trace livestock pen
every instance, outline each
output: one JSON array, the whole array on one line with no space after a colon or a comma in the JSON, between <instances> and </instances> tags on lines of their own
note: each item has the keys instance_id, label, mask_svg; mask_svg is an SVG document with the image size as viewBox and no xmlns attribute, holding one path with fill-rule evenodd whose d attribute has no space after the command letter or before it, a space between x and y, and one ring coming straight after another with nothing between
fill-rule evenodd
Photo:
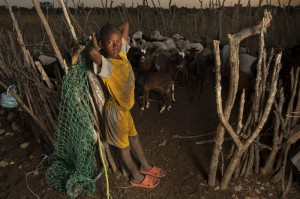
<instances>
[{"instance_id":1,"label":"livestock pen","mask_svg":"<svg viewBox=\"0 0 300 199\"><path fill-rule=\"evenodd\" d=\"M227 7L213 4L208 7L201 4L199 9L178 8L170 5L170 9L165 9L151 1L151 8L146 0L143 5L127 8L123 5L115 7L87 8L79 4L74 8L66 8L71 21L63 17L61 8L42 8L45 18L42 25L35 11L15 8L9 12L5 6L0 17L1 44L0 65L1 85L5 90L8 85L15 84L18 88L17 93L11 92L19 101L20 109L12 111L26 116L25 124L28 120L34 121L35 129L31 129L35 138L16 132L21 140L30 140L31 144L27 150L19 149L19 142L7 136L3 137L2 141L18 148L14 153L7 145L1 152L6 163L11 159L10 166L1 166L1 185L6 190L2 194L4 198L28 197L32 194L36 196L61 198L68 197L48 187L43 176L47 166L40 156L53 145L54 133L57 126L64 71L72 72L71 59L64 55L74 55L78 48L77 43L85 42L92 31L98 31L100 27L108 21L117 25L124 20L130 21L132 34L140 29L145 35L150 35L153 30L160 30L161 34L168 37L178 33L191 41L202 43L205 47L218 49L211 40L219 40L223 43L228 43L226 35L237 33L244 28L253 26L262 21L264 8L274 8L269 5L253 8L249 4L243 12L240 7ZM261 140L255 139L256 145L251 145L249 151L243 147L244 156L238 153L242 145L231 147L230 137L225 137L225 142L223 146L215 136L221 113L220 103L216 106L216 98L220 101L218 90L216 95L214 77L207 75L202 98L198 101L190 102L187 89L176 85L176 102L170 112L159 114L156 106L151 106L149 111L141 113L137 102L132 111L135 122L147 155L155 164L163 166L167 172L167 176L155 190L139 190L128 186L126 171L118 161L114 153L103 140L98 143L106 154L103 159L109 167L108 178L111 191L107 194L107 182L103 176L96 183L96 189L93 197L105 197L110 195L114 198L165 198L188 197L193 198L250 197L259 196L272 198L287 194L291 197L298 197L299 193L293 185L288 193L292 181L290 176L286 187L284 171L287 166L288 175L292 176L292 166L286 161L292 144L286 140L296 131L294 127L298 124L296 117L292 122L283 113L283 98L279 98L276 107L276 120L285 122L275 124L274 131L282 124L290 124L282 127L286 131L279 135L280 141L284 141L282 150L276 148L278 141L271 148L277 150L273 153L282 153L276 165L265 166L261 172L265 175L275 174L274 183L269 183L269 177L259 176L254 159L257 155L257 146L261 147L273 144L263 140L264 135L261 135ZM260 53L261 63L264 67L270 66L263 47L290 47L298 43L299 15L293 12L293 8L278 7L279 12L269 22L270 26L264 38L261 33L240 43L249 49L249 53ZM101 115L97 111L103 102L101 87L96 88L91 85L92 89L83 103L90 103L92 113L95 118L95 130L101 131ZM224 165L230 164L230 152L231 148L238 149L232 157L239 156L243 158L239 166L241 173L234 174L235 178L228 182L228 177L219 184L212 183L210 179L217 180L227 175ZM41 54L46 54L57 57L60 63L53 67L54 74L50 77L34 58ZM218 167L217 177L210 177L212 145L215 141L219 150L221 163ZM262 113L258 112L258 103L263 111L264 97L255 105L251 127L259 126L258 118L264 118ZM292 87L293 92L287 114L297 111L297 95L298 89L295 82ZM239 118L237 132L241 130L241 118L238 114L240 109L237 104L233 106L233 114L230 118L230 123ZM4 125L10 110L6 108L0 115L3 127L6 132L10 131L8 123ZM252 134L242 132L240 139L248 139ZM88 80L98 86L96 79L91 73ZM227 132L233 133L224 119L221 124L226 127ZM278 71L274 70L273 89ZM291 78L297 83L298 72ZM71 33L72 26L75 30L76 38ZM52 32L53 38L51 39L47 24ZM249 176L245 179L236 178L239 176ZM268 90L261 83L262 90ZM10 177L7 173L15 173ZM43 166L35 169L36 165ZM25 157L18 157L21 153ZM240 143L234 138L235 143ZM292 111L293 106L296 110Z\"/></svg>"}]
</instances>

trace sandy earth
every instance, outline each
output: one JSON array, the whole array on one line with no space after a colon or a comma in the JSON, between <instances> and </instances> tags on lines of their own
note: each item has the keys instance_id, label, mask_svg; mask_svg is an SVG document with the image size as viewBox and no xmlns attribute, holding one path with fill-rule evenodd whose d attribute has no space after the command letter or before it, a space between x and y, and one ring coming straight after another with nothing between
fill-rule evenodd
<instances>
[{"instance_id":1,"label":"sandy earth","mask_svg":"<svg viewBox=\"0 0 300 199\"><path fill-rule=\"evenodd\" d=\"M215 105L214 84L208 80L202 98L199 100L189 101L187 89L176 87L176 98L177 102L173 104L171 111L159 114L159 103L153 102L150 108L146 110L142 113L137 102L132 110L132 114L146 155L151 163L163 168L167 171L167 175L161 181L158 187L151 190L130 187L128 178L118 173L109 172L110 191L112 198L205 198L280 198L281 184L272 184L269 177L263 177L259 175L252 174L246 179L232 180L229 189L224 191L219 190L218 186L211 188L207 186L206 180L213 143L200 145L194 144L199 141L214 139L214 134L204 136L211 132L215 131L218 124L218 120ZM44 174L47 167L47 160L42 161L46 151L43 144L38 144L28 129L23 128L21 121L17 113L15 118L8 120L7 118L10 112L19 113L15 110L8 110L1 107L0 118L0 129L4 129L4 133L0 135L0 161L2 162L0 168L0 198L67 198L66 196L47 186L44 178ZM81 198L105 198L105 181L103 176L97 183L97 190L92 197L79 196ZM200 138L188 139L182 139L174 138L173 135L205 135ZM296 189L294 183L292 189L289 194L289 198L300 198L300 191ZM229 142L225 142L225 147L229 145ZM24 143L30 143L26 148Z\"/></svg>"}]
</instances>

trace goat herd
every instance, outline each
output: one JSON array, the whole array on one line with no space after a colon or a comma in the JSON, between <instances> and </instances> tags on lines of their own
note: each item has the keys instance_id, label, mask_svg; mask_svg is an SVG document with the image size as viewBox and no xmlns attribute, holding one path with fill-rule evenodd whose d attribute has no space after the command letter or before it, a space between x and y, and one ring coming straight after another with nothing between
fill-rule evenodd
<instances>
[{"instance_id":1,"label":"goat herd","mask_svg":"<svg viewBox=\"0 0 300 199\"><path fill-rule=\"evenodd\" d=\"M207 47L199 43L192 43L178 34L174 34L171 38L162 36L159 31L155 31L149 36L144 35L140 30L132 35L129 41L131 47L127 54L128 59L132 65L136 80L136 87L137 93L142 99L141 111L149 107L149 91L155 91L161 94L163 101L160 113L171 108L172 101L175 101L174 93L175 83L188 88L190 100L193 100L195 93L199 93L199 99L203 90L204 83L208 73L213 73L214 57L212 50ZM239 82L238 91L245 89L246 95L249 97L254 89L255 85L257 57L248 54L246 48L240 46L239 51ZM298 45L291 48L284 50L282 60L283 69L279 77L287 88L290 82L289 75L291 69L300 65L300 46ZM221 46L222 74L222 79L228 80L230 67L229 60L230 56L229 49L229 45Z\"/></svg>"},{"instance_id":2,"label":"goat herd","mask_svg":"<svg viewBox=\"0 0 300 199\"><path fill-rule=\"evenodd\" d=\"M162 106L159 113L162 113L165 109L170 110L172 102L175 102L174 91L175 93L175 83L183 87L187 88L190 100L194 99L196 93L198 93L198 98L200 99L204 84L208 73L212 74L214 66L214 55L211 49L207 46L200 43L192 43L178 34L174 34L172 38L162 36L159 31L153 31L149 37L139 31L131 35L129 40L130 48L127 54L128 59L132 66L135 75L136 85L136 94L142 99L141 110L149 108L150 104L149 99L149 95L158 96L154 94L160 93L160 101L162 98ZM247 48L239 47L239 82L238 91L244 89L248 98L254 89L256 72L257 57L247 54ZM283 83L287 93L289 92L290 74L291 69L300 65L300 44L293 47L283 50L282 63L283 66L280 75L281 82ZM229 45L221 46L222 80L228 80L230 67L229 60L230 56L229 49ZM44 67L56 61L56 58L40 55L37 59L41 62Z\"/></svg>"},{"instance_id":3,"label":"goat herd","mask_svg":"<svg viewBox=\"0 0 300 199\"><path fill-rule=\"evenodd\" d=\"M129 41L131 47L127 54L128 59L132 65L136 80L136 89L138 94L142 99L142 103L141 110L144 110L145 106L149 108L149 91L155 91L161 94L163 101L160 113L162 113L165 109L170 110L172 104L175 100L174 94L175 90L175 83L189 88L191 92L190 93L191 100L198 87L200 91L203 85L206 72L213 64L213 59L212 52L199 43L192 43L178 34L176 34L171 38L160 35L159 31L154 31L150 37L145 36L140 30L132 35Z\"/></svg>"},{"instance_id":4,"label":"goat herd","mask_svg":"<svg viewBox=\"0 0 300 199\"><path fill-rule=\"evenodd\" d=\"M172 38L161 36L159 31L154 31L150 37L145 36L140 30L132 35L129 42L131 46L127 56L135 72L137 93L143 98L141 109L144 110L144 106L149 107L149 91L152 90L159 92L163 97L163 105L160 111L162 113L165 109L170 110L172 101L175 101L174 94L174 84L175 82L182 86L185 86L188 90L190 100L193 100L196 93L199 93L198 98L200 98L203 88L207 73L207 72L211 72L214 64L214 56L212 52L208 47L198 43L192 43L178 34L173 35ZM256 58L247 54L245 48L240 48L240 61L243 83L243 87L246 88L250 87L249 83L252 77L251 66L256 59ZM223 65L222 75L224 79L229 75L229 45L223 47L221 56Z\"/></svg>"}]
</instances>

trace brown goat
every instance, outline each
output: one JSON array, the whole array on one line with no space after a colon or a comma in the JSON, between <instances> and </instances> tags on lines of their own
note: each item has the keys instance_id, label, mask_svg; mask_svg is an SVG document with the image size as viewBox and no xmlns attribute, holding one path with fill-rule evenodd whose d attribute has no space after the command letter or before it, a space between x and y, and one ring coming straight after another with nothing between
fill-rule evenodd
<instances>
[{"instance_id":1,"label":"brown goat","mask_svg":"<svg viewBox=\"0 0 300 199\"><path fill-rule=\"evenodd\" d=\"M183 67L183 57L181 54L177 53L178 54L172 54L167 52L163 52L156 55L156 67L157 71L161 72L165 72L169 74L172 78L174 80L176 80L176 77L178 70L179 67Z\"/></svg>"},{"instance_id":2,"label":"brown goat","mask_svg":"<svg viewBox=\"0 0 300 199\"><path fill-rule=\"evenodd\" d=\"M148 109L150 105L149 100L149 91L152 90L161 93L163 98L163 104L160 110L160 114L161 113L166 109L167 106L167 110L170 110L172 101L176 102L175 101L174 94L174 82L171 78L167 73L155 72L146 72L148 73L144 73L142 79L141 77L143 84L143 101L142 105L141 110L144 110L145 104Z\"/></svg>"},{"instance_id":3,"label":"brown goat","mask_svg":"<svg viewBox=\"0 0 300 199\"><path fill-rule=\"evenodd\" d=\"M145 53L147 54L142 55L138 64L138 67L140 72L146 72L155 71L155 60L153 56L149 54Z\"/></svg>"}]
</instances>

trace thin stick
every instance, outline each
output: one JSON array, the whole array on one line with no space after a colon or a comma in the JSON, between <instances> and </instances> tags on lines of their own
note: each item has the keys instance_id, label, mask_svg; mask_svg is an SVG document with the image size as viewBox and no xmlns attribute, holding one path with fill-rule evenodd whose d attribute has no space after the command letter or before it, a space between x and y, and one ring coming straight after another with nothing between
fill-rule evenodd
<instances>
[{"instance_id":1,"label":"thin stick","mask_svg":"<svg viewBox=\"0 0 300 199\"><path fill-rule=\"evenodd\" d=\"M209 140L207 140L196 142L195 144L199 145L211 143L214 143L216 141L213 139ZM226 138L224 138L224 141L228 141L233 139L230 137Z\"/></svg>"},{"instance_id":2,"label":"thin stick","mask_svg":"<svg viewBox=\"0 0 300 199\"><path fill-rule=\"evenodd\" d=\"M65 71L66 75L68 71L68 67L65 61L61 55L61 54L57 45L55 41L55 39L53 35L49 25L39 5L39 2L36 0L32 0L32 1L39 16L45 29L50 40L50 42L57 58L59 61L62 68Z\"/></svg>"},{"instance_id":3,"label":"thin stick","mask_svg":"<svg viewBox=\"0 0 300 199\"><path fill-rule=\"evenodd\" d=\"M74 41L76 45L78 45L78 41L73 25L71 23L66 7L64 2L62 1L64 0L59 0L59 2L62 8L64 16L66 20L70 31Z\"/></svg>"},{"instance_id":4,"label":"thin stick","mask_svg":"<svg viewBox=\"0 0 300 199\"><path fill-rule=\"evenodd\" d=\"M41 74L42 75L42 79L46 82L47 86L51 89L54 89L54 87L48 76L44 70L44 69L38 60L37 62L36 60L35 64L37 68Z\"/></svg>"},{"instance_id":5,"label":"thin stick","mask_svg":"<svg viewBox=\"0 0 300 199\"><path fill-rule=\"evenodd\" d=\"M173 134L173 138L187 139L191 139L196 138L203 137L217 133L215 132L217 131L212 131L212 132L205 134L200 135L188 136L174 135ZM235 122L233 125L232 123L232 126L236 126Z\"/></svg>"},{"instance_id":6,"label":"thin stick","mask_svg":"<svg viewBox=\"0 0 300 199\"><path fill-rule=\"evenodd\" d=\"M19 28L18 24L15 18L11 8L7 2L6 0L4 0L4 1L9 9L10 15L13 22L13 25L16 30L17 34L17 38L18 42L19 43L25 59L26 63L28 66L29 67L30 67L30 63L29 56L25 47L24 41L22 36L21 31Z\"/></svg>"},{"instance_id":7,"label":"thin stick","mask_svg":"<svg viewBox=\"0 0 300 199\"><path fill-rule=\"evenodd\" d=\"M264 144L260 143L255 140L252 142L257 145L261 148L263 149L267 149L271 151L272 149L272 148ZM197 142L194 144L203 144L212 143L216 141L213 139L209 139L211 140L206 140ZM226 138L223 139L227 141L229 140L232 140L232 138L230 137ZM248 138L248 136L244 134L242 134L241 137L246 138Z\"/></svg>"},{"instance_id":8,"label":"thin stick","mask_svg":"<svg viewBox=\"0 0 300 199\"><path fill-rule=\"evenodd\" d=\"M292 183L293 175L293 171L291 167L289 170L289 177L288 182L285 189L284 188L284 184L281 186L283 186L282 189L283 194L282 192L282 198L285 199L287 194L288 194L289 191Z\"/></svg>"},{"instance_id":9,"label":"thin stick","mask_svg":"<svg viewBox=\"0 0 300 199\"><path fill-rule=\"evenodd\" d=\"M202 135L187 136L175 135L173 135L173 138L188 139L192 139L202 137L209 135L215 134L216 132L217 131L212 131L212 132Z\"/></svg>"},{"instance_id":10,"label":"thin stick","mask_svg":"<svg viewBox=\"0 0 300 199\"><path fill-rule=\"evenodd\" d=\"M47 137L51 143L52 145L54 141L52 137L46 128L45 125L42 120L41 120L26 106L22 100L14 91L10 90L9 91L9 92L18 102L22 107L34 120L46 134ZM7 87L0 79L0 84L6 91Z\"/></svg>"},{"instance_id":11,"label":"thin stick","mask_svg":"<svg viewBox=\"0 0 300 199\"><path fill-rule=\"evenodd\" d=\"M290 30L289 25L288 16L287 15L285 6L283 4L283 8L285 19L286 19L285 22L286 20L287 31L288 41L289 45L292 45L291 38Z\"/></svg>"}]
</instances>

